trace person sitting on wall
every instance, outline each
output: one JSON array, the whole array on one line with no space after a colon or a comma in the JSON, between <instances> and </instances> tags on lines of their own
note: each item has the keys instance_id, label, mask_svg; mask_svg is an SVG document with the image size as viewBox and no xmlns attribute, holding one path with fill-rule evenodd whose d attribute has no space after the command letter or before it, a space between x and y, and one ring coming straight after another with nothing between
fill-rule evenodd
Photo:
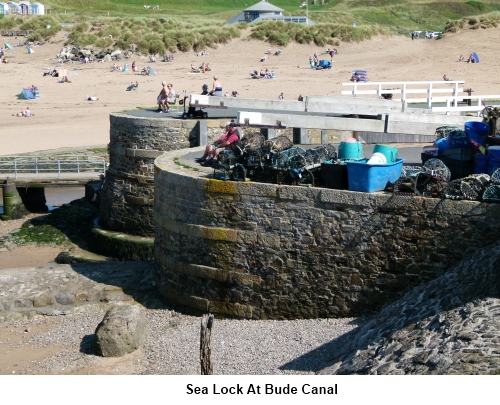
<instances>
[{"instance_id":1,"label":"person sitting on wall","mask_svg":"<svg viewBox=\"0 0 500 405\"><path fill-rule=\"evenodd\" d=\"M199 163L204 166L211 166L214 158L217 159L218 155L224 150L231 150L235 143L239 141L240 138L239 133L237 126L234 122L226 122L225 130L221 137L213 143L207 145L203 156L200 158L194 159Z\"/></svg>"},{"instance_id":2,"label":"person sitting on wall","mask_svg":"<svg viewBox=\"0 0 500 405\"><path fill-rule=\"evenodd\" d=\"M96 202L99 194L102 192L103 184L104 184L105 176L102 174L99 175L100 181L97 187L94 191L94 195L92 199L91 200L92 202Z\"/></svg>"}]
</instances>

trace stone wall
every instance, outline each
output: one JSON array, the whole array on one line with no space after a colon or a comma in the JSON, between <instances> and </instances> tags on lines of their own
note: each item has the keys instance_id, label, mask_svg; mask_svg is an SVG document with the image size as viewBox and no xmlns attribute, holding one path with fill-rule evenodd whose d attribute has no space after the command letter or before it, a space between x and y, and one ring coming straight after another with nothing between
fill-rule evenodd
<instances>
[{"instance_id":1,"label":"stone wall","mask_svg":"<svg viewBox=\"0 0 500 405\"><path fill-rule=\"evenodd\" d=\"M236 317L256 319L281 319L354 316L371 313L402 296L407 291L444 273L450 266L472 252L497 240L500 223L500 205L468 201L457 201L393 195L388 193L363 193L316 188L222 181L207 178L205 173L197 172L174 164L174 159L186 151L174 151L163 155L155 160L155 275L160 290L167 299L200 310Z\"/></svg>"}]
</instances>

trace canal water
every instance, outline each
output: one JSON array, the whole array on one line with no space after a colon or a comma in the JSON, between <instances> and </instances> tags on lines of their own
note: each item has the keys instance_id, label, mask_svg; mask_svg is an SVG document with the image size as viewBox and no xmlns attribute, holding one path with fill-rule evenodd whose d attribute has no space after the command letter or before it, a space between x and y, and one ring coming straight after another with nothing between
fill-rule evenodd
<instances>
[{"instance_id":1,"label":"canal water","mask_svg":"<svg viewBox=\"0 0 500 405\"><path fill-rule=\"evenodd\" d=\"M84 197L85 193L85 187L60 187L58 188L45 188L46 203L50 211L51 210L56 209L60 206L64 204L80 198ZM3 214L3 198L2 189L0 186L0 214Z\"/></svg>"}]
</instances>

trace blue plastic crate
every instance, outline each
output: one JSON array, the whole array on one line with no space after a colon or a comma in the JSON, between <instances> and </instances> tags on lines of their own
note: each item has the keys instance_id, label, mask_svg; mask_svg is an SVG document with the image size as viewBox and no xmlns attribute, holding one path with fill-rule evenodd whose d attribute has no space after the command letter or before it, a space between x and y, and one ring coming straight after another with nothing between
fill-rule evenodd
<instances>
[{"instance_id":1,"label":"blue plastic crate","mask_svg":"<svg viewBox=\"0 0 500 405\"><path fill-rule=\"evenodd\" d=\"M348 176L349 191L374 192L384 190L389 183L394 184L401 176L403 163L405 159L399 159L394 163L388 164L370 165L366 164L367 159L360 161L346 161Z\"/></svg>"}]
</instances>

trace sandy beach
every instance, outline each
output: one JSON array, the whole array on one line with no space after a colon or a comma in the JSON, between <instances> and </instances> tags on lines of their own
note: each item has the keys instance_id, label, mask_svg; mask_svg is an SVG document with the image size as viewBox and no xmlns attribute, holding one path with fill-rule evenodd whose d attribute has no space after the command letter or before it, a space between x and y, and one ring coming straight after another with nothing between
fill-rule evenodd
<instances>
[{"instance_id":1,"label":"sandy beach","mask_svg":"<svg viewBox=\"0 0 500 405\"><path fill-rule=\"evenodd\" d=\"M17 47L6 53L10 63L0 65L0 74L3 80L0 95L0 134L1 138L0 155L14 154L67 147L78 147L108 144L109 138L109 114L139 107L154 107L163 80L173 83L175 91L180 95L201 92L201 87L205 82L211 88L213 74L217 74L225 92L237 91L241 97L277 99L282 91L285 99L294 100L300 95L341 95L342 83L348 83L352 69L367 69L369 81L395 81L442 80L443 73L454 80L465 80L464 88L472 88L475 95L491 95L500 94L499 58L497 44L491 39L500 36L500 27L447 34L441 39L412 41L410 37L397 36L391 37L379 36L361 43L342 43L337 49L332 69L320 71L310 69L308 59L316 50L321 58L330 59L322 47L294 44L282 48L281 56L271 55L266 62L258 62L268 48L268 43L245 39L249 32L244 32L241 38L214 49L207 49L208 56L197 56L195 52L175 53L172 63L150 63L147 56L135 56L118 62L122 66L125 61L130 64L135 60L139 70L146 65L152 65L157 72L158 76L143 76L129 72L110 72L110 63L68 63L64 65L72 83L57 84L58 79L42 75L45 70L58 65L56 56L64 45L64 31L45 44L34 48L35 54L28 54L26 47ZM16 99L22 88L32 85L39 86L40 98L28 101ZM275 71L276 78L271 80L251 80L249 74L253 69L267 68ZM458 62L459 55L467 55L476 51L481 61L478 65ZM190 74L190 64L198 66L207 61L212 68L212 72L201 74ZM29 106L35 117L27 118L12 116ZM137 80L139 84L138 91L126 92L127 85ZM98 102L83 101L86 95L100 97ZM14 41L4 36L4 42ZM271 46L273 53L278 47Z\"/></svg>"}]
</instances>

